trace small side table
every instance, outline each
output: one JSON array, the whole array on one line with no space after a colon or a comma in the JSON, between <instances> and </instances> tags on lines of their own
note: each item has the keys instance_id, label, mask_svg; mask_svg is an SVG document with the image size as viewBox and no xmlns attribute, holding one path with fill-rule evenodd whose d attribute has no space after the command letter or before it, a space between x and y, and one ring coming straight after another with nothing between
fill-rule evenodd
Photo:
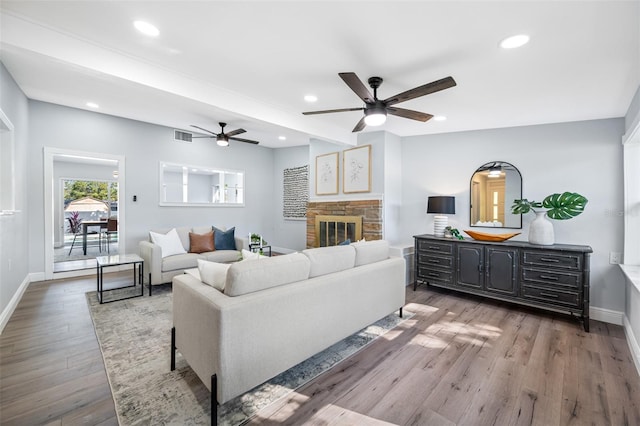
<instances>
[{"instance_id":1,"label":"small side table","mask_svg":"<svg viewBox=\"0 0 640 426\"><path fill-rule=\"evenodd\" d=\"M271 257L272 255L272 250L270 245L262 245L262 246L258 243L252 243L250 244L249 245L249 250L253 252L257 252L259 253L261 248L263 251L263 255L266 253L264 253L268 248L268 254L267 256Z\"/></svg>"},{"instance_id":2,"label":"small side table","mask_svg":"<svg viewBox=\"0 0 640 426\"><path fill-rule=\"evenodd\" d=\"M117 254L119 255L103 256L96 257L97 265L97 296L100 304L120 300L143 296L144 290L143 277L144 265L144 260L139 256L135 254ZM119 287L107 290L104 290L103 285L103 271L105 267L119 266L128 264L133 264L133 284ZM140 285L140 294L136 294L112 300L104 301L103 294L105 292L136 286L136 275L137 277L137 281Z\"/></svg>"}]
</instances>

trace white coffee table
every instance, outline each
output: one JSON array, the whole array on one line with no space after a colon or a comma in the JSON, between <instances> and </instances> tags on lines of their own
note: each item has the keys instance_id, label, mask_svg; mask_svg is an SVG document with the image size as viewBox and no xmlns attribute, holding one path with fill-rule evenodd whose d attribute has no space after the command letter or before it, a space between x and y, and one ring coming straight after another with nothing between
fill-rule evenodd
<instances>
[{"instance_id":1,"label":"white coffee table","mask_svg":"<svg viewBox=\"0 0 640 426\"><path fill-rule=\"evenodd\" d=\"M144 290L143 278L144 264L144 260L139 256L135 254L115 254L117 255L103 256L96 257L97 265L97 296L100 303L105 303L120 300L143 296ZM128 264L133 264L133 284L125 286L104 290L103 285L103 271L105 267L109 267L125 265ZM136 294L111 300L105 302L103 299L103 293L108 291L117 290L129 287L136 287L136 277L137 275L137 280L140 285L140 294Z\"/></svg>"}]
</instances>

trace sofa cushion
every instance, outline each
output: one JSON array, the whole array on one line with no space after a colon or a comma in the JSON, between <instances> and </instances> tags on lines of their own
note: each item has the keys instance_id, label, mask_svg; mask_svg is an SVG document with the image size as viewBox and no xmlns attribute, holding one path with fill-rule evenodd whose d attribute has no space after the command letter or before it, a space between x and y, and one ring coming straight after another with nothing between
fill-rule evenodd
<instances>
[{"instance_id":1,"label":"sofa cushion","mask_svg":"<svg viewBox=\"0 0 640 426\"><path fill-rule=\"evenodd\" d=\"M214 236L215 250L236 250L235 237L234 235L235 231L235 226L226 231L220 229L213 226Z\"/></svg>"},{"instance_id":2,"label":"sofa cushion","mask_svg":"<svg viewBox=\"0 0 640 426\"><path fill-rule=\"evenodd\" d=\"M232 264L227 273L227 279L224 291L226 295L233 297L299 281L309 279L310 263L308 257L300 253L293 253L291 254L265 258L257 260L249 260Z\"/></svg>"},{"instance_id":3,"label":"sofa cushion","mask_svg":"<svg viewBox=\"0 0 640 426\"><path fill-rule=\"evenodd\" d=\"M199 234L189 232L190 246L189 253L197 253L210 252L215 250L214 243L214 232L212 231L207 232L209 233Z\"/></svg>"},{"instance_id":4,"label":"sofa cushion","mask_svg":"<svg viewBox=\"0 0 640 426\"><path fill-rule=\"evenodd\" d=\"M149 233L152 242L157 245L161 247L162 256L163 258L174 255L186 253L175 228L174 228L165 234L163 234L152 232Z\"/></svg>"},{"instance_id":5,"label":"sofa cushion","mask_svg":"<svg viewBox=\"0 0 640 426\"><path fill-rule=\"evenodd\" d=\"M375 241L361 242L354 243L350 245L355 248L356 253L355 262L356 267L384 260L389 257L389 243L385 240L373 240Z\"/></svg>"},{"instance_id":6,"label":"sofa cushion","mask_svg":"<svg viewBox=\"0 0 640 426\"><path fill-rule=\"evenodd\" d=\"M220 291L224 291L228 269L230 268L231 264L227 264L207 261L200 259L197 260L198 266L198 270L201 281L215 288Z\"/></svg>"},{"instance_id":7,"label":"sofa cushion","mask_svg":"<svg viewBox=\"0 0 640 426\"><path fill-rule=\"evenodd\" d=\"M216 251L201 253L199 257L205 260L210 261L221 263L235 262L241 260L241 256L238 251L234 250L214 250Z\"/></svg>"},{"instance_id":8,"label":"sofa cushion","mask_svg":"<svg viewBox=\"0 0 640 426\"><path fill-rule=\"evenodd\" d=\"M355 264L355 249L350 245L326 247L308 249L301 252L309 258L311 267L309 277L311 278L348 269L353 268Z\"/></svg>"},{"instance_id":9,"label":"sofa cushion","mask_svg":"<svg viewBox=\"0 0 640 426\"><path fill-rule=\"evenodd\" d=\"M193 253L186 253L184 254L179 254L163 258L162 263L162 272L179 270L182 269L187 269L197 267L197 260L201 258L200 255Z\"/></svg>"}]
</instances>

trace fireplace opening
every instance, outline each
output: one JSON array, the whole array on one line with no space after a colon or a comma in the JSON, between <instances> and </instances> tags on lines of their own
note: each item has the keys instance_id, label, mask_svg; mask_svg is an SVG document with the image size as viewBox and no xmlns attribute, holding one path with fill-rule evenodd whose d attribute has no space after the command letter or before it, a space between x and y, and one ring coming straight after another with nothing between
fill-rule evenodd
<instances>
[{"instance_id":1,"label":"fireplace opening","mask_svg":"<svg viewBox=\"0 0 640 426\"><path fill-rule=\"evenodd\" d=\"M324 215L317 215L315 218L315 236L318 247L323 247L337 245L349 239L352 243L362 239L362 225L363 221L362 216L346 216Z\"/></svg>"}]
</instances>

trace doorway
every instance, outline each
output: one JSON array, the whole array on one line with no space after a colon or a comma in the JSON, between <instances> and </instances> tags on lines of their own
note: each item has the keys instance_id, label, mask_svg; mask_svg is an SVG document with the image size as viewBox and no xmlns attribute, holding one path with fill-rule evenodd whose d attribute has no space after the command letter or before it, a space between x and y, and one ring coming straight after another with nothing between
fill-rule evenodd
<instances>
[{"instance_id":1,"label":"doorway","mask_svg":"<svg viewBox=\"0 0 640 426\"><path fill-rule=\"evenodd\" d=\"M45 148L45 209L45 280L66 276L95 274L96 256L123 253L125 237L124 204L119 201L124 199L124 157L107 154ZM116 226L111 228L114 221Z\"/></svg>"}]
</instances>

